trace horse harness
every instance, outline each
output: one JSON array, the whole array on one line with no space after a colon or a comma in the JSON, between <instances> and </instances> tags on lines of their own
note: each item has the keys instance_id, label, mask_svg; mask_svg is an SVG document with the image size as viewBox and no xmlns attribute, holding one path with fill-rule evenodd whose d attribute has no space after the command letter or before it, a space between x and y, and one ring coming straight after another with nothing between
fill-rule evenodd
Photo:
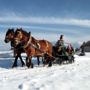
<instances>
[{"instance_id":1,"label":"horse harness","mask_svg":"<svg viewBox=\"0 0 90 90\"><path fill-rule=\"evenodd\" d=\"M31 43L32 39L32 37L30 36L28 41L27 44L22 47L25 49L29 46L29 45L37 50L38 50L43 53L47 53L39 48L41 48L41 44L40 46L39 41L35 41L37 42L35 44ZM49 42L45 41L46 45L46 48L48 48L48 43Z\"/></svg>"}]
</instances>

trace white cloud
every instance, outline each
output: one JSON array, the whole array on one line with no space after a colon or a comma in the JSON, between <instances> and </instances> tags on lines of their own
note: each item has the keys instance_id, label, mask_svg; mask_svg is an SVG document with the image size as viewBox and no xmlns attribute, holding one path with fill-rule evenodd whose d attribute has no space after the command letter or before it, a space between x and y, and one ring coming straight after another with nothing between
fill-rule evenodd
<instances>
[{"instance_id":1,"label":"white cloud","mask_svg":"<svg viewBox=\"0 0 90 90\"><path fill-rule=\"evenodd\" d=\"M43 30L45 31L44 33L40 32L40 34L38 34L39 37L45 39L52 41L55 41L59 38L60 34L66 33L65 38L66 41L70 42L80 40L78 41L88 40L89 38L89 34L87 33L82 32L84 31L79 31L79 30L75 32L75 30L68 30L68 28L66 29L62 29L54 27L46 27L43 25L42 24L48 24L63 25L71 25L83 27L89 27L90 29L90 20L86 19L82 20L84 19L65 18L49 17L31 17L33 16L27 17L14 14L16 13L11 13L9 16L9 14L2 16L0 16L0 21L1 23L5 23L4 25L0 25L0 27L4 27L8 28L11 27L15 28L19 27L18 28L20 27L25 28L29 30L41 30L39 31ZM49 31L55 31L56 33L50 33L46 34L48 33L45 33ZM19 24L15 25L17 24L13 24L13 26L12 23L16 23L20 23L20 25ZM37 31L35 35L34 33L35 37L37 36ZM10 23L11 25L9 25L8 27L8 23ZM38 25L40 26L36 25L37 24L41 24L42 25ZM32 25L31 27L31 24L35 24L35 25ZM57 32L58 32L60 33L57 34ZM23 25L21 25L22 24L23 22ZM29 25L30 24L30 27Z\"/></svg>"},{"instance_id":2,"label":"white cloud","mask_svg":"<svg viewBox=\"0 0 90 90\"><path fill-rule=\"evenodd\" d=\"M77 19L71 18L67 19L69 18L64 18L50 17L31 17L33 16L28 17L18 16L14 14L10 14L12 15L1 16L0 18L0 22L7 23L7 22L12 23L12 22L15 23L26 23L39 24L54 24L58 25L61 24L68 25L72 25L84 27L90 27L90 20L86 19L82 20L84 19Z\"/></svg>"}]
</instances>

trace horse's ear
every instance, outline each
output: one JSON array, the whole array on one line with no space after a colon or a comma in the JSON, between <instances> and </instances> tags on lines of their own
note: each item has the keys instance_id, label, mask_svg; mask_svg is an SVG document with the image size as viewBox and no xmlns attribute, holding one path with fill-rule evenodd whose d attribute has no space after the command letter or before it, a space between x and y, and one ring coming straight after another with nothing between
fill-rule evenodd
<instances>
[{"instance_id":1,"label":"horse's ear","mask_svg":"<svg viewBox=\"0 0 90 90\"><path fill-rule=\"evenodd\" d=\"M11 28L8 28L8 32L10 29Z\"/></svg>"},{"instance_id":2,"label":"horse's ear","mask_svg":"<svg viewBox=\"0 0 90 90\"><path fill-rule=\"evenodd\" d=\"M22 30L22 28L19 29Z\"/></svg>"},{"instance_id":3,"label":"horse's ear","mask_svg":"<svg viewBox=\"0 0 90 90\"><path fill-rule=\"evenodd\" d=\"M14 32L14 28L12 28L13 33Z\"/></svg>"},{"instance_id":4,"label":"horse's ear","mask_svg":"<svg viewBox=\"0 0 90 90\"><path fill-rule=\"evenodd\" d=\"M16 31L20 31L20 28L16 28Z\"/></svg>"},{"instance_id":5,"label":"horse's ear","mask_svg":"<svg viewBox=\"0 0 90 90\"><path fill-rule=\"evenodd\" d=\"M16 32L18 29L19 28L16 28Z\"/></svg>"},{"instance_id":6,"label":"horse's ear","mask_svg":"<svg viewBox=\"0 0 90 90\"><path fill-rule=\"evenodd\" d=\"M29 38L31 38L31 32L29 32L28 35Z\"/></svg>"},{"instance_id":7,"label":"horse's ear","mask_svg":"<svg viewBox=\"0 0 90 90\"><path fill-rule=\"evenodd\" d=\"M28 35L31 36L31 32L29 32Z\"/></svg>"}]
</instances>

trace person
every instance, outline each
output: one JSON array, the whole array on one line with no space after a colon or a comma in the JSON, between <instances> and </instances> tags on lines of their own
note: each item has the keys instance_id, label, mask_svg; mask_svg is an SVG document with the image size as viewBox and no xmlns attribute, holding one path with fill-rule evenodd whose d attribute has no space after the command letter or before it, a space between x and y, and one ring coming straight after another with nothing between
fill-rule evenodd
<instances>
[{"instance_id":1,"label":"person","mask_svg":"<svg viewBox=\"0 0 90 90\"><path fill-rule=\"evenodd\" d=\"M81 51L80 55L83 56L85 55L85 42L83 42L83 43L80 47Z\"/></svg>"},{"instance_id":2,"label":"person","mask_svg":"<svg viewBox=\"0 0 90 90\"><path fill-rule=\"evenodd\" d=\"M67 47L67 51L69 55L73 55L74 53L74 49L72 45L71 44L70 42Z\"/></svg>"},{"instance_id":3,"label":"person","mask_svg":"<svg viewBox=\"0 0 90 90\"><path fill-rule=\"evenodd\" d=\"M66 48L64 44L64 38L63 40L64 35L60 35L60 39L56 42L55 47L58 48L58 52L60 52L62 49L62 54L67 55L66 50Z\"/></svg>"},{"instance_id":4,"label":"person","mask_svg":"<svg viewBox=\"0 0 90 90\"><path fill-rule=\"evenodd\" d=\"M55 46L58 47L59 46L63 46L64 44L63 35L61 35L59 40L57 41Z\"/></svg>"}]
</instances>

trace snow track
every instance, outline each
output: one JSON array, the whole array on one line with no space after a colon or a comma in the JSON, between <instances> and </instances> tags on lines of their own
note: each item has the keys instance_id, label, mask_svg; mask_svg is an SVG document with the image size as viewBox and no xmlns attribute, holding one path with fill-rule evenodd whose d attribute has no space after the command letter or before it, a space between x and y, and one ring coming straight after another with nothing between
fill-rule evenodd
<instances>
[{"instance_id":1,"label":"snow track","mask_svg":"<svg viewBox=\"0 0 90 90\"><path fill-rule=\"evenodd\" d=\"M21 67L13 68L13 69L9 67L5 64L5 66L0 66L0 90L90 90L90 58L89 56L90 54L85 55L87 56L78 57L80 56L75 56L75 63L71 64L62 65L58 66L60 65L54 65L51 67L50 68L46 66L45 67L39 66L40 67L35 66L33 69L29 69L26 67ZM8 65L9 60L4 60L7 58L3 58L3 62L4 62L8 61L7 63ZM0 61L2 60L1 58ZM11 63L11 60L10 61ZM4 67L6 68L3 68Z\"/></svg>"}]
</instances>

